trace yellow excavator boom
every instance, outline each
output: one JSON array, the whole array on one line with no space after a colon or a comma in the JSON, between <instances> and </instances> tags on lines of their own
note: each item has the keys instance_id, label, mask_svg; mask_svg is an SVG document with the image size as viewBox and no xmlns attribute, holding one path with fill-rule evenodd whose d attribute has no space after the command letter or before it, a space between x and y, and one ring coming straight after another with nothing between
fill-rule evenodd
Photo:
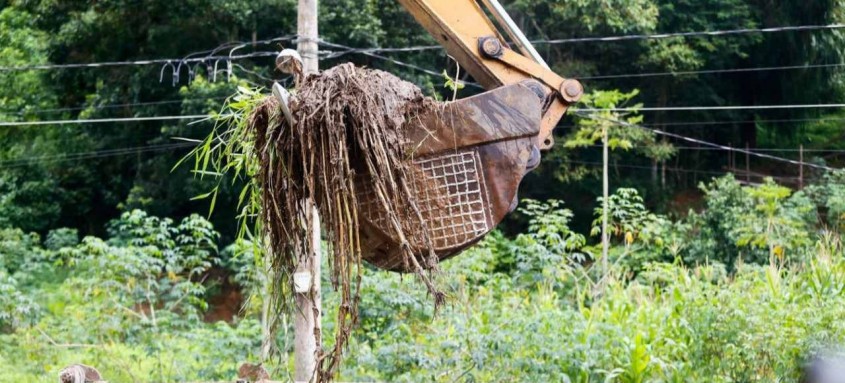
<instances>
[{"instance_id":1,"label":"yellow excavator boom","mask_svg":"<svg viewBox=\"0 0 845 383\"><path fill-rule=\"evenodd\" d=\"M550 95L550 102L544 108L539 137L539 148L545 150L553 145L552 131L571 104L579 100L584 90L578 81L561 77L550 69L496 0L397 0L447 51L468 73L486 89L490 90L503 86L519 83L529 79L537 80L544 87L543 91ZM492 15L495 21L488 17L485 10ZM517 50L511 49L512 44Z\"/></svg>"}]
</instances>

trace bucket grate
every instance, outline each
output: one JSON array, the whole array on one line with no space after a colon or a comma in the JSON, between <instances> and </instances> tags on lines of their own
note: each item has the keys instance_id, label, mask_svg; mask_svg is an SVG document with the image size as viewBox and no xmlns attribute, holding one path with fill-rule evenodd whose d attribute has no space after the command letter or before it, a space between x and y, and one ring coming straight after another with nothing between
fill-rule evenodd
<instances>
[{"instance_id":1,"label":"bucket grate","mask_svg":"<svg viewBox=\"0 0 845 383\"><path fill-rule=\"evenodd\" d=\"M485 202L485 187L481 165L478 155L474 150L468 150L415 160L412 165L414 181L412 190L421 214L427 225L430 237L436 249L446 249L463 245L489 232L488 218L491 214ZM363 216L384 231L389 233L383 211L378 206L374 193L368 185L363 185L360 201ZM422 236L414 236L410 239L414 246L422 246Z\"/></svg>"}]
</instances>

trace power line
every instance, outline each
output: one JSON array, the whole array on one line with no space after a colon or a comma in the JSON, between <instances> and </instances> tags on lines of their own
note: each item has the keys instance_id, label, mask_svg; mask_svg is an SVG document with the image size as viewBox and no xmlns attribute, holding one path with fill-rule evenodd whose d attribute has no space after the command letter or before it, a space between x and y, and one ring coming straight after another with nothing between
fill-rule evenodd
<instances>
[{"instance_id":1,"label":"power line","mask_svg":"<svg viewBox=\"0 0 845 383\"><path fill-rule=\"evenodd\" d=\"M228 43L211 50L196 52L179 59L158 59L62 64L44 64L6 67L0 67L0 72L82 68L92 68L182 63L201 62L220 60L231 60L255 57L267 57L275 54L275 52L256 52L249 54L234 56L232 52L247 46L295 39L296 36L291 35L282 37L248 42ZM760 33L770 33L790 31L834 30L845 28L845 24L791 26L766 28L750 28L726 30L685 32L654 34L642 34L579 38L534 40L532 44L559 44L589 42L604 42L634 40L661 39L677 37L708 37ZM372 48L357 48L337 46L351 51L349 53L408 52L443 49L441 46L427 45L427 46ZM228 56L214 56L218 51L233 46ZM201 57L190 57L207 52L211 54ZM320 43L331 44L321 39Z\"/></svg>"},{"instance_id":2,"label":"power line","mask_svg":"<svg viewBox=\"0 0 845 383\"><path fill-rule=\"evenodd\" d=\"M820 118L783 119L770 119L748 120L728 120L706 121L677 122L655 123L645 123L639 125L652 127L657 126L683 126L706 125L725 125L742 124L759 123L776 124L800 122L822 122L845 121L845 118L825 117Z\"/></svg>"},{"instance_id":3,"label":"power line","mask_svg":"<svg viewBox=\"0 0 845 383\"><path fill-rule=\"evenodd\" d=\"M79 124L92 123L130 122L190 119L194 120L207 119L209 115L187 115L183 116L159 116L91 119L57 120L9 122L0 122L0 127ZM601 111L615 111L620 112L669 110L673 111L688 110L723 110L746 109L766 109L812 107L845 107L845 104L830 104L826 105L791 105L769 106L737 106L715 107L689 107L667 108L631 108L597 109L590 108L577 110L577 112L588 112L593 113ZM800 119L766 120L726 121L687 122L651 124L639 124L644 127L651 126L673 126L696 125L732 124L741 123L778 123L808 121L841 121L845 118L820 118L818 119ZM149 103L106 105L110 107L157 104ZM575 113L581 116L585 114Z\"/></svg>"},{"instance_id":4,"label":"power line","mask_svg":"<svg viewBox=\"0 0 845 383\"><path fill-rule=\"evenodd\" d=\"M802 151L806 153L845 153L845 150L841 149L808 149L786 148L754 148L753 150L757 152L783 152L796 153ZM693 146L672 146L672 149L694 151L722 151L722 148ZM648 148L648 146L632 146L628 148ZM600 148L602 145L593 145L592 148ZM732 147L729 144L728 147Z\"/></svg>"},{"instance_id":5,"label":"power line","mask_svg":"<svg viewBox=\"0 0 845 383\"><path fill-rule=\"evenodd\" d=\"M535 44L558 44L592 42L606 42L636 40L651 40L664 39L678 37L709 37L746 34L771 33L793 31L837 30L845 28L845 24L837 24L819 25L809 25L763 28L747 28L726 30L685 32L654 34L646 34L624 35L600 37L590 37L531 41Z\"/></svg>"},{"instance_id":6,"label":"power line","mask_svg":"<svg viewBox=\"0 0 845 383\"><path fill-rule=\"evenodd\" d=\"M698 174L721 175L728 173L726 172L690 169L671 167L666 167L666 170L678 173L693 173ZM569 160L559 160L558 163L569 163L583 165L589 165L598 167L603 166L603 162L593 161ZM617 168L640 169L652 171L654 168L650 166L646 166L625 164L613 164L612 166Z\"/></svg>"},{"instance_id":7,"label":"power line","mask_svg":"<svg viewBox=\"0 0 845 383\"><path fill-rule=\"evenodd\" d=\"M347 54L354 53L361 54L378 59L390 62L394 64L419 71L435 77L442 77L442 74L432 70L398 60L375 53L380 50L370 49L360 49L346 46L341 44L333 43L324 40L320 40L319 43L333 48L344 49L344 51L337 52L333 52L324 57L324 59L331 59L340 57ZM461 81L460 83L481 89L485 89L478 84L473 82ZM393 51L398 51L397 48L389 48Z\"/></svg>"},{"instance_id":8,"label":"power line","mask_svg":"<svg viewBox=\"0 0 845 383\"><path fill-rule=\"evenodd\" d=\"M582 80L594 80L628 78L640 78L670 76L686 76L708 74L722 74L776 71L802 70L845 67L845 63L835 63L833 64L814 64L783 66L721 69L681 71L636 73L613 75L589 76L570 76ZM375 54L378 52L407 52L427 50L433 50L439 48L438 46L419 46L421 47L397 48L366 48L362 49L348 48L344 51L331 53L325 58L336 58L348 54L357 53L392 61L396 60ZM435 72L420 68L414 68L428 72L432 74Z\"/></svg>"},{"instance_id":9,"label":"power line","mask_svg":"<svg viewBox=\"0 0 845 383\"><path fill-rule=\"evenodd\" d=\"M680 127L689 126L698 127L704 125L725 125L748 124L756 123L767 124L780 124L800 122L826 122L845 121L845 118L823 117L819 118L784 119L768 119L746 120L726 120L704 121L697 121L681 122L677 121L673 122L651 123L642 123L638 125L649 127L680 126ZM575 124L563 125L562 128L576 128Z\"/></svg>"},{"instance_id":10,"label":"power line","mask_svg":"<svg viewBox=\"0 0 845 383\"><path fill-rule=\"evenodd\" d=\"M128 155L147 152L151 152L176 149L194 147L197 143L174 143L170 144L155 145L136 147L112 149L97 151L70 153L62 155L27 157L22 157L4 161L0 161L0 169L6 169L22 167L38 163L77 161L100 158Z\"/></svg>"},{"instance_id":11,"label":"power line","mask_svg":"<svg viewBox=\"0 0 845 383\"><path fill-rule=\"evenodd\" d=\"M789 109L822 109L845 108L845 104L797 104L795 105L761 105L739 106L690 106L668 107L654 107L632 108L611 108L607 109L589 108L578 109L578 111L585 112L597 112L601 111L622 112L644 112L667 111L709 111L732 110L766 110Z\"/></svg>"},{"instance_id":12,"label":"power line","mask_svg":"<svg viewBox=\"0 0 845 383\"><path fill-rule=\"evenodd\" d=\"M118 118L86 119L62 120L31 121L11 122L0 122L0 127L32 126L51 125L69 125L76 124L99 123L117 123L130 122L151 121L174 120L184 120L188 119L193 120L209 119L210 115L186 115L182 116L156 116L140 117Z\"/></svg>"},{"instance_id":13,"label":"power line","mask_svg":"<svg viewBox=\"0 0 845 383\"><path fill-rule=\"evenodd\" d=\"M834 64L820 64L804 65L782 66L766 67L744 68L708 70L686 71L663 72L637 73L614 75L590 76L573 76L573 78L577 78L581 80L594 80L607 79L630 78L661 77L659 76L683 76L705 74L717 74L740 73L774 71L797 70L825 68L844 67L845 63L836 63Z\"/></svg>"},{"instance_id":14,"label":"power line","mask_svg":"<svg viewBox=\"0 0 845 383\"><path fill-rule=\"evenodd\" d=\"M7 108L6 111L12 112L17 115L54 113L61 112L79 111L91 109L96 110L118 108L123 108L139 106L150 106L174 104L180 104L186 101L199 100L224 100L228 97L202 97L204 98L179 99L144 102L113 104L93 105L61 108L41 109L31 109L33 110L22 109L12 110Z\"/></svg>"},{"instance_id":15,"label":"power line","mask_svg":"<svg viewBox=\"0 0 845 383\"><path fill-rule=\"evenodd\" d=\"M593 115L583 114L576 111L575 113L587 118L595 120L604 120L622 126L641 129L653 132L656 134L681 140L697 144L721 149L727 151L736 152L753 156L800 166L805 166L832 171L837 169L826 166L798 161L753 151L736 148L714 143L676 134L663 131L658 129L650 128L635 124L630 123L616 119Z\"/></svg>"},{"instance_id":16,"label":"power line","mask_svg":"<svg viewBox=\"0 0 845 383\"><path fill-rule=\"evenodd\" d=\"M145 60L123 61L98 62L86 63L60 64L53 64L33 65L6 67L0 67L0 72L12 72L17 71L40 70L69 69L90 68L96 68L128 66L165 65L176 65L181 64L236 60L250 58L275 56L278 52L254 52L252 53L234 56L209 56L193 58L175 59L155 59Z\"/></svg>"},{"instance_id":17,"label":"power line","mask_svg":"<svg viewBox=\"0 0 845 383\"><path fill-rule=\"evenodd\" d=\"M641 34L598 37L569 38L565 39L540 39L531 41L532 44L558 44L592 42L603 42L635 40L664 39L678 37L707 37L762 33L769 33L793 31L835 30L845 28L845 24L840 24L788 26L782 27L732 29L728 30L680 32L653 34ZM353 50L346 53L378 53L401 52L414 52L430 50L440 50L445 49L439 45L417 45L419 46L401 47L393 47L349 48ZM322 39L320 43L328 43Z\"/></svg>"},{"instance_id":18,"label":"power line","mask_svg":"<svg viewBox=\"0 0 845 383\"><path fill-rule=\"evenodd\" d=\"M183 65L191 63L197 63L238 60L241 59L263 57L274 57L279 53L266 51L260 52L255 52L239 55L233 55L236 50L252 45L267 44L295 39L294 34L280 37L246 42L232 42L223 44L213 49L209 50L194 52L180 58L164 58L141 60L111 61L103 62L56 64L39 64L19 66L0 67L0 72L6 72L36 70L70 69L87 68L96 68L126 66L165 65ZM228 55L217 55L218 52L232 47ZM194 57L194 56L204 55L200 57Z\"/></svg>"}]
</instances>

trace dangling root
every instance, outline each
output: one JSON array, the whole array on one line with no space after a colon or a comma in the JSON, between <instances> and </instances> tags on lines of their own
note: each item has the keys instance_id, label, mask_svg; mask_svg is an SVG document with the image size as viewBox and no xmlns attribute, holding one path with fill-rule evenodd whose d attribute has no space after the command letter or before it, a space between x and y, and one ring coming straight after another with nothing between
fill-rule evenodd
<instances>
[{"instance_id":1,"label":"dangling root","mask_svg":"<svg viewBox=\"0 0 845 383\"><path fill-rule=\"evenodd\" d=\"M350 64L344 64L304 79L290 105L295 122L291 127L281 114L277 101L270 96L250 117L250 125L256 135L255 151L260 163L259 179L263 203L262 220L270 246L275 255L272 267L281 285L276 291L292 291L292 274L313 251L309 230L312 226L311 203L318 207L331 256L329 264L332 286L340 295L334 347L329 353L319 350L319 381L331 381L339 366L343 349L357 320L361 277L361 239L358 232L360 218L356 193L356 177L371 185L395 235L401 242L404 258L434 297L436 307L443 303L444 297L424 269L436 268L437 258L424 221L411 193L412 175L405 153L409 144L405 138L406 122L420 114L438 107L436 103L424 97L417 87L384 72L357 68ZM408 236L420 236L428 251L418 259L412 251ZM291 297L283 297L282 302L288 302Z\"/></svg>"}]
</instances>

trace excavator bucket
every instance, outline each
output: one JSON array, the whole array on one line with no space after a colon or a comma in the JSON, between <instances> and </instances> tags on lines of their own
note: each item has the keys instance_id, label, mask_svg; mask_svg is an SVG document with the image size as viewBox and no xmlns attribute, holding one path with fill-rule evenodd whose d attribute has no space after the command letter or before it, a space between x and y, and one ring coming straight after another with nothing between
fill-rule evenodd
<instances>
[{"instance_id":1,"label":"excavator bucket","mask_svg":"<svg viewBox=\"0 0 845 383\"><path fill-rule=\"evenodd\" d=\"M413 189L412 193L424 223L418 230L425 230L434 250L441 261L453 256L482 239L516 206L518 186L526 173L538 165L540 157L538 138L541 124L544 95L538 94L536 85L530 81L506 86L448 104L441 110L423 115L409 123L410 148L409 156ZM373 190L365 181L358 184L359 211L363 220L360 230L364 259L378 268L402 272L411 271L403 259L400 239L395 236L383 209L378 203ZM429 251L423 234L411 229L409 241L413 251L418 254Z\"/></svg>"}]
</instances>

